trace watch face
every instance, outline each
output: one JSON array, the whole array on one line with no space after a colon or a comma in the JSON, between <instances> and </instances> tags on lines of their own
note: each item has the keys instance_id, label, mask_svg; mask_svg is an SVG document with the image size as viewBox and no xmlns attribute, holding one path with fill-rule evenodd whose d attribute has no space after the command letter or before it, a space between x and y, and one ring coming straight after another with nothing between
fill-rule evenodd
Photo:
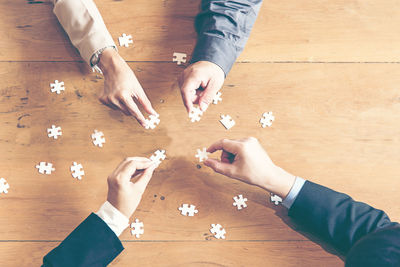
<instances>
[{"instance_id":1,"label":"watch face","mask_svg":"<svg viewBox=\"0 0 400 267\"><path fill-rule=\"evenodd\" d=\"M99 52L102 53L99 51L95 53L92 57L90 61L91 65L94 66L98 64L99 62Z\"/></svg>"}]
</instances>

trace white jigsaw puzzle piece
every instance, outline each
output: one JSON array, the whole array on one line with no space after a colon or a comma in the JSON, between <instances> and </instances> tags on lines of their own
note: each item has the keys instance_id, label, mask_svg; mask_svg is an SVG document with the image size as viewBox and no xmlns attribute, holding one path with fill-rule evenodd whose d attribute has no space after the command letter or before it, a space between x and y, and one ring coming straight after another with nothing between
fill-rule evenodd
<instances>
[{"instance_id":1,"label":"white jigsaw puzzle piece","mask_svg":"<svg viewBox=\"0 0 400 267\"><path fill-rule=\"evenodd\" d=\"M150 158L150 160L154 161L157 165L157 166L161 164L162 161L166 159L166 151L164 150L158 150L156 151L155 151L153 155Z\"/></svg>"},{"instance_id":2,"label":"white jigsaw puzzle piece","mask_svg":"<svg viewBox=\"0 0 400 267\"><path fill-rule=\"evenodd\" d=\"M220 224L211 224L212 229L211 227L210 231L214 236L215 238L220 239L225 239L225 235L226 233L225 228L224 230Z\"/></svg>"},{"instance_id":3,"label":"white jigsaw puzzle piece","mask_svg":"<svg viewBox=\"0 0 400 267\"><path fill-rule=\"evenodd\" d=\"M106 142L103 132L96 130L95 129L93 134L92 132L91 139L92 137L92 141L94 145L99 147L103 147L103 144Z\"/></svg>"},{"instance_id":4,"label":"white jigsaw puzzle piece","mask_svg":"<svg viewBox=\"0 0 400 267\"><path fill-rule=\"evenodd\" d=\"M54 83L50 83L51 88L51 92L55 92L60 95L61 91L65 91L64 82L62 81L60 82L57 80L56 79Z\"/></svg>"},{"instance_id":5,"label":"white jigsaw puzzle piece","mask_svg":"<svg viewBox=\"0 0 400 267\"><path fill-rule=\"evenodd\" d=\"M264 114L263 112L262 118L260 120L261 125L263 128L270 127L272 126L272 122L276 119L275 118L272 112L265 112Z\"/></svg>"},{"instance_id":6,"label":"white jigsaw puzzle piece","mask_svg":"<svg viewBox=\"0 0 400 267\"><path fill-rule=\"evenodd\" d=\"M199 159L199 162L203 162L204 160L208 159L208 154L209 154L206 150L206 148L202 148L204 149L197 149L197 154L194 156Z\"/></svg>"},{"instance_id":7,"label":"white jigsaw puzzle piece","mask_svg":"<svg viewBox=\"0 0 400 267\"><path fill-rule=\"evenodd\" d=\"M182 206L178 208L181 212L182 215L187 216L193 216L198 213L198 211L194 205L182 204Z\"/></svg>"},{"instance_id":8,"label":"white jigsaw puzzle piece","mask_svg":"<svg viewBox=\"0 0 400 267\"><path fill-rule=\"evenodd\" d=\"M238 210L242 210L240 209L245 208L247 207L246 201L248 201L248 199L247 198L243 198L243 195L240 194L240 195L233 197L234 201L233 206L236 206Z\"/></svg>"},{"instance_id":9,"label":"white jigsaw puzzle piece","mask_svg":"<svg viewBox=\"0 0 400 267\"><path fill-rule=\"evenodd\" d=\"M222 97L222 92L218 91L215 95L213 99L213 104L218 104L218 102L222 102L222 98L221 95Z\"/></svg>"},{"instance_id":10,"label":"white jigsaw puzzle piece","mask_svg":"<svg viewBox=\"0 0 400 267\"><path fill-rule=\"evenodd\" d=\"M156 115L150 115L148 120L147 118L145 121L145 129L155 129L158 124L160 123L159 114Z\"/></svg>"},{"instance_id":11,"label":"white jigsaw puzzle piece","mask_svg":"<svg viewBox=\"0 0 400 267\"><path fill-rule=\"evenodd\" d=\"M124 32L121 37L118 38L120 46L129 47L129 44L133 44L132 36L130 35L126 35Z\"/></svg>"},{"instance_id":12,"label":"white jigsaw puzzle piece","mask_svg":"<svg viewBox=\"0 0 400 267\"><path fill-rule=\"evenodd\" d=\"M235 121L230 117L232 116L226 115L221 115L221 119L220 121L223 126L228 130L232 128L235 124Z\"/></svg>"},{"instance_id":13,"label":"white jigsaw puzzle piece","mask_svg":"<svg viewBox=\"0 0 400 267\"><path fill-rule=\"evenodd\" d=\"M62 131L61 127L57 127L54 125L52 125L52 127L47 129L48 136L49 138L53 137L54 139L58 139L59 136L62 136Z\"/></svg>"},{"instance_id":14,"label":"white jigsaw puzzle piece","mask_svg":"<svg viewBox=\"0 0 400 267\"><path fill-rule=\"evenodd\" d=\"M38 168L39 173L44 174L50 175L54 170L55 172L55 168L54 168L52 163L40 162L39 165L36 165L37 170Z\"/></svg>"},{"instance_id":15,"label":"white jigsaw puzzle piece","mask_svg":"<svg viewBox=\"0 0 400 267\"><path fill-rule=\"evenodd\" d=\"M173 62L177 62L177 65L181 65L182 63L186 63L186 60L187 54L183 53L174 52L173 55Z\"/></svg>"},{"instance_id":16,"label":"white jigsaw puzzle piece","mask_svg":"<svg viewBox=\"0 0 400 267\"><path fill-rule=\"evenodd\" d=\"M189 114L189 118L191 119L191 122L196 122L200 121L202 114L203 116L203 111L198 107L193 107Z\"/></svg>"},{"instance_id":17,"label":"white jigsaw puzzle piece","mask_svg":"<svg viewBox=\"0 0 400 267\"><path fill-rule=\"evenodd\" d=\"M73 165L70 167L71 173L73 177L74 178L78 178L76 179L80 180L83 178L81 177L85 175L85 172L84 172L82 164L77 164L77 162L73 162Z\"/></svg>"},{"instance_id":18,"label":"white jigsaw puzzle piece","mask_svg":"<svg viewBox=\"0 0 400 267\"><path fill-rule=\"evenodd\" d=\"M135 222L131 223L130 228L131 226L131 234L135 236L136 238L140 238L140 236L144 234L144 226L143 222L141 222L137 219L136 218Z\"/></svg>"},{"instance_id":19,"label":"white jigsaw puzzle piece","mask_svg":"<svg viewBox=\"0 0 400 267\"><path fill-rule=\"evenodd\" d=\"M0 194L2 193L7 194L8 192L8 190L10 187L5 178L0 178Z\"/></svg>"}]
</instances>

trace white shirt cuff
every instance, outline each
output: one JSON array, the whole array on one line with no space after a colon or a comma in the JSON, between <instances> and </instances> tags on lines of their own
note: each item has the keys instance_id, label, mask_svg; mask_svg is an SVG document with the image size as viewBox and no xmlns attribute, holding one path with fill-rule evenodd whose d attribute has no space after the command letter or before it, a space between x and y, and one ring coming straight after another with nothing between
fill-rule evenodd
<instances>
[{"instance_id":1,"label":"white shirt cuff","mask_svg":"<svg viewBox=\"0 0 400 267\"><path fill-rule=\"evenodd\" d=\"M129 218L128 218L124 215L110 203L106 201L95 214L101 218L111 229L115 234L119 237L124 230L129 226Z\"/></svg>"},{"instance_id":2,"label":"white shirt cuff","mask_svg":"<svg viewBox=\"0 0 400 267\"><path fill-rule=\"evenodd\" d=\"M282 205L288 209L290 209L297 197L301 190L304 185L305 181L303 178L297 177L296 178L295 182L286 198L283 200Z\"/></svg>"}]
</instances>

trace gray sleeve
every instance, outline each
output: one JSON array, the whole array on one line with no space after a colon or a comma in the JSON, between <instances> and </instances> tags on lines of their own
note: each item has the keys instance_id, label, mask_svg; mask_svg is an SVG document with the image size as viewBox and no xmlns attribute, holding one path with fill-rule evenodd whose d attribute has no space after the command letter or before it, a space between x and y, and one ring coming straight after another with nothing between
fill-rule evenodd
<instances>
[{"instance_id":1,"label":"gray sleeve","mask_svg":"<svg viewBox=\"0 0 400 267\"><path fill-rule=\"evenodd\" d=\"M259 12L263 0L242 0L238 1L222 0L202 0L201 11L197 16L195 22L195 27L198 34L198 40L192 56L191 63L199 61L209 61L214 63L221 67L227 76L237 58L242 51L249 37L252 28Z\"/></svg>"}]
</instances>

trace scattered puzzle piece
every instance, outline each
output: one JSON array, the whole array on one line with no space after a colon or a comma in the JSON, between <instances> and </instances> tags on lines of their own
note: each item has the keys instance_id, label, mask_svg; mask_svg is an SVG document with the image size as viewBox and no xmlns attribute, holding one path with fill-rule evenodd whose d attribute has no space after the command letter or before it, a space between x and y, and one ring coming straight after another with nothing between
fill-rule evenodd
<instances>
[{"instance_id":1,"label":"scattered puzzle piece","mask_svg":"<svg viewBox=\"0 0 400 267\"><path fill-rule=\"evenodd\" d=\"M203 113L199 107L193 107L189 114L189 118L191 119L191 122L196 122L200 121L201 117L203 114Z\"/></svg>"},{"instance_id":2,"label":"scattered puzzle piece","mask_svg":"<svg viewBox=\"0 0 400 267\"><path fill-rule=\"evenodd\" d=\"M275 195L271 193L270 196L270 201L276 205L280 205L278 204L282 203L282 198L277 195Z\"/></svg>"},{"instance_id":3,"label":"scattered puzzle piece","mask_svg":"<svg viewBox=\"0 0 400 267\"><path fill-rule=\"evenodd\" d=\"M263 128L270 127L272 126L272 122L276 119L275 118L272 112L265 112L264 114L263 112L262 118L260 120L261 125Z\"/></svg>"},{"instance_id":4,"label":"scattered puzzle piece","mask_svg":"<svg viewBox=\"0 0 400 267\"><path fill-rule=\"evenodd\" d=\"M233 197L234 201L233 206L236 206L238 210L242 210L240 209L245 208L247 207L246 201L248 201L248 199L247 198L243 198L243 196L241 193L240 195Z\"/></svg>"},{"instance_id":5,"label":"scattered puzzle piece","mask_svg":"<svg viewBox=\"0 0 400 267\"><path fill-rule=\"evenodd\" d=\"M140 235L144 234L144 226L143 222L141 222L137 219L136 218L135 222L131 223L131 234L135 236L136 238L140 238Z\"/></svg>"},{"instance_id":6,"label":"scattered puzzle piece","mask_svg":"<svg viewBox=\"0 0 400 267\"><path fill-rule=\"evenodd\" d=\"M182 206L178 208L181 212L182 215L187 216L193 216L198 213L198 210L194 209L196 208L194 205L182 204Z\"/></svg>"},{"instance_id":7,"label":"scattered puzzle piece","mask_svg":"<svg viewBox=\"0 0 400 267\"><path fill-rule=\"evenodd\" d=\"M94 129L94 133L91 136L92 140L94 145L99 147L103 147L103 144L106 142L103 132L95 130Z\"/></svg>"},{"instance_id":8,"label":"scattered puzzle piece","mask_svg":"<svg viewBox=\"0 0 400 267\"><path fill-rule=\"evenodd\" d=\"M158 124L160 123L159 114L156 115L150 115L148 120L147 118L145 121L145 129L155 129Z\"/></svg>"},{"instance_id":9,"label":"scattered puzzle piece","mask_svg":"<svg viewBox=\"0 0 400 267\"><path fill-rule=\"evenodd\" d=\"M64 82L62 81L60 82L57 80L56 79L54 83L50 83L51 88L51 92L55 92L60 95L61 91L65 91Z\"/></svg>"},{"instance_id":10,"label":"scattered puzzle piece","mask_svg":"<svg viewBox=\"0 0 400 267\"><path fill-rule=\"evenodd\" d=\"M208 159L208 154L209 154L206 150L206 148L201 149L203 150L197 149L197 154L194 156L199 159L199 162L203 162L204 160Z\"/></svg>"},{"instance_id":11,"label":"scattered puzzle piece","mask_svg":"<svg viewBox=\"0 0 400 267\"><path fill-rule=\"evenodd\" d=\"M235 125L235 121L228 115L221 115L221 119L220 121L223 126L228 130L234 126Z\"/></svg>"},{"instance_id":12,"label":"scattered puzzle piece","mask_svg":"<svg viewBox=\"0 0 400 267\"><path fill-rule=\"evenodd\" d=\"M222 97L222 92L218 91L215 95L213 99L213 104L218 104L218 102L222 102L222 98L221 95Z\"/></svg>"},{"instance_id":13,"label":"scattered puzzle piece","mask_svg":"<svg viewBox=\"0 0 400 267\"><path fill-rule=\"evenodd\" d=\"M164 150L159 150L155 151L153 155L149 159L155 162L156 162L157 166L160 165L163 160L165 160L166 156L166 151Z\"/></svg>"},{"instance_id":14,"label":"scattered puzzle piece","mask_svg":"<svg viewBox=\"0 0 400 267\"><path fill-rule=\"evenodd\" d=\"M54 139L58 139L59 136L62 136L62 132L61 127L57 127L54 125L52 125L52 127L47 129L48 136L49 138L53 137Z\"/></svg>"},{"instance_id":15,"label":"scattered puzzle piece","mask_svg":"<svg viewBox=\"0 0 400 267\"><path fill-rule=\"evenodd\" d=\"M44 174L50 175L54 170L55 172L55 167L54 169L52 163L40 162L39 165L36 165L37 170L38 168L39 173Z\"/></svg>"},{"instance_id":16,"label":"scattered puzzle piece","mask_svg":"<svg viewBox=\"0 0 400 267\"><path fill-rule=\"evenodd\" d=\"M225 239L225 235L226 233L225 228L224 230L220 224L211 224L212 229L211 227L210 231L214 236L215 238L220 239Z\"/></svg>"},{"instance_id":17,"label":"scattered puzzle piece","mask_svg":"<svg viewBox=\"0 0 400 267\"><path fill-rule=\"evenodd\" d=\"M78 178L76 179L80 180L83 178L81 177L85 175L85 172L84 172L82 164L78 164L75 162L72 163L74 164L70 167L71 173L73 177L74 178Z\"/></svg>"},{"instance_id":18,"label":"scattered puzzle piece","mask_svg":"<svg viewBox=\"0 0 400 267\"><path fill-rule=\"evenodd\" d=\"M7 179L1 178L0 179L0 194L2 193L7 194L8 192L8 190L10 187L6 180Z\"/></svg>"},{"instance_id":19,"label":"scattered puzzle piece","mask_svg":"<svg viewBox=\"0 0 400 267\"><path fill-rule=\"evenodd\" d=\"M124 32L121 37L118 38L120 46L129 47L129 44L133 44L132 36L130 35L126 35Z\"/></svg>"},{"instance_id":20,"label":"scattered puzzle piece","mask_svg":"<svg viewBox=\"0 0 400 267\"><path fill-rule=\"evenodd\" d=\"M173 62L177 62L177 65L181 65L182 63L186 63L186 60L187 54L183 53L174 52L173 55Z\"/></svg>"}]
</instances>

